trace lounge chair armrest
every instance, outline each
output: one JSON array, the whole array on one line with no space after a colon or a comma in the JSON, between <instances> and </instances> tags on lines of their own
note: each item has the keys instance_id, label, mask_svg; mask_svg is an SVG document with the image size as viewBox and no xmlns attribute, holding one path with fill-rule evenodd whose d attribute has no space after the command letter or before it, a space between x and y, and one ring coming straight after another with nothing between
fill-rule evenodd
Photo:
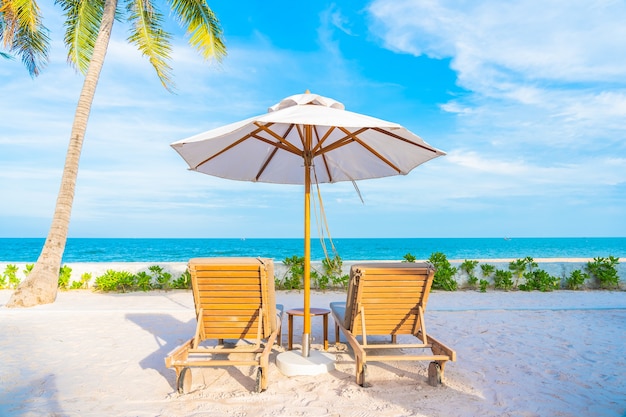
<instances>
[{"instance_id":1,"label":"lounge chair armrest","mask_svg":"<svg viewBox=\"0 0 626 417\"><path fill-rule=\"evenodd\" d=\"M177 362L185 362L187 359L189 350L191 347L194 339L192 338L183 344L174 349L170 352L168 354L165 359L165 364L167 368L171 368Z\"/></svg>"}]
</instances>

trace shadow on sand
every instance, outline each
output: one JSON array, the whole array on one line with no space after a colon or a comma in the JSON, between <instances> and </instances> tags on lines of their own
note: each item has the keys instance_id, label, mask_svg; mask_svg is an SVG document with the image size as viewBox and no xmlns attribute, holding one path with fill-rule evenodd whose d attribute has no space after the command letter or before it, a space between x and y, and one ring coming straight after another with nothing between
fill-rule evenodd
<instances>
[{"instance_id":1,"label":"shadow on sand","mask_svg":"<svg viewBox=\"0 0 626 417\"><path fill-rule=\"evenodd\" d=\"M141 313L128 313L126 318L154 336L159 348L140 361L141 367L145 369L154 369L166 379L172 388L176 391L176 374L174 369L165 368L165 357L173 350L194 336L196 325L196 319L183 322L167 314ZM222 374L226 373L244 388L251 391L255 388L256 367L234 366L222 366L218 367L204 367L192 368L194 383L196 387L200 381L216 381Z\"/></svg>"}]
</instances>

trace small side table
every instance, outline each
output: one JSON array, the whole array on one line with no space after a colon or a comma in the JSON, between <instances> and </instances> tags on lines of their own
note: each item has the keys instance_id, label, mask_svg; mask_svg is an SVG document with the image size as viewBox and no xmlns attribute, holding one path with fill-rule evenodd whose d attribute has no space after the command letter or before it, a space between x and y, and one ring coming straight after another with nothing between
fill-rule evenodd
<instances>
[{"instance_id":1,"label":"small side table","mask_svg":"<svg viewBox=\"0 0 626 417\"><path fill-rule=\"evenodd\" d=\"M324 350L327 351L328 349L328 317L330 310L318 308L311 308L309 309L311 317L318 316L323 316L323 332ZM304 316L304 308L298 308L296 309L291 309L286 312L288 316L288 350L292 350L293 328L293 316Z\"/></svg>"}]
</instances>

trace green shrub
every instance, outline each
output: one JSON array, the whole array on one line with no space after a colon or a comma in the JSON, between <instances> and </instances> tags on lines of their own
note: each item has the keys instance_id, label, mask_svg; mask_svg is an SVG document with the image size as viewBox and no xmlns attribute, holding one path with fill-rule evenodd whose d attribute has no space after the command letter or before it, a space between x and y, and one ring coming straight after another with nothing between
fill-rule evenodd
<instances>
[{"instance_id":1,"label":"green shrub","mask_svg":"<svg viewBox=\"0 0 626 417\"><path fill-rule=\"evenodd\" d=\"M81 275L81 277L80 281L73 281L70 286L70 289L87 289L90 281L92 277L91 273L86 272Z\"/></svg>"},{"instance_id":2,"label":"green shrub","mask_svg":"<svg viewBox=\"0 0 626 417\"><path fill-rule=\"evenodd\" d=\"M580 270L575 270L566 278L565 283L566 287L571 290L578 290L590 276L588 274L584 273Z\"/></svg>"},{"instance_id":3,"label":"green shrub","mask_svg":"<svg viewBox=\"0 0 626 417\"><path fill-rule=\"evenodd\" d=\"M108 292L115 291L127 292L135 288L136 279L134 274L126 271L121 271L107 270L104 274L96 278L95 282L95 286L97 290Z\"/></svg>"},{"instance_id":4,"label":"green shrub","mask_svg":"<svg viewBox=\"0 0 626 417\"><path fill-rule=\"evenodd\" d=\"M325 290L329 284L336 288L338 287L345 288L349 280L349 274L342 274L343 264L341 257L337 253L332 259L326 258L322 260L323 274L319 279L318 277L317 287L321 290Z\"/></svg>"},{"instance_id":5,"label":"green shrub","mask_svg":"<svg viewBox=\"0 0 626 417\"><path fill-rule=\"evenodd\" d=\"M164 271L162 267L157 265L153 265L148 268L151 273L155 283L153 284L154 288L166 290L167 292L171 287L171 279L172 277L170 273Z\"/></svg>"},{"instance_id":6,"label":"green shrub","mask_svg":"<svg viewBox=\"0 0 626 417\"><path fill-rule=\"evenodd\" d=\"M479 281L479 285L480 291L481 292L485 293L489 285L489 282L486 280L482 279Z\"/></svg>"},{"instance_id":7,"label":"green shrub","mask_svg":"<svg viewBox=\"0 0 626 417\"><path fill-rule=\"evenodd\" d=\"M140 272L136 274L136 287L140 290L145 292L152 289L153 288L152 281L152 276L145 271L140 271Z\"/></svg>"},{"instance_id":8,"label":"green shrub","mask_svg":"<svg viewBox=\"0 0 626 417\"><path fill-rule=\"evenodd\" d=\"M290 258L284 258L283 263L287 268L287 270L281 279L276 278L276 286L280 289L284 289L288 290L293 289L302 289L303 285L302 281L303 273L303 266L304 258L295 255Z\"/></svg>"},{"instance_id":9,"label":"green shrub","mask_svg":"<svg viewBox=\"0 0 626 417\"><path fill-rule=\"evenodd\" d=\"M464 262L460 265L460 269L465 272L468 277L467 283L469 288L475 289L478 282L478 278L474 275L474 271L476 267L479 263L479 261L473 260L464 260Z\"/></svg>"},{"instance_id":10,"label":"green shrub","mask_svg":"<svg viewBox=\"0 0 626 417\"><path fill-rule=\"evenodd\" d=\"M499 269L495 271L494 278L494 288L501 289L505 291L509 291L513 286L513 282L512 278L513 274L511 270L507 271Z\"/></svg>"},{"instance_id":11,"label":"green shrub","mask_svg":"<svg viewBox=\"0 0 626 417\"><path fill-rule=\"evenodd\" d=\"M23 271L24 276L28 276L32 270L34 266L34 264L27 264L26 263L25 268Z\"/></svg>"},{"instance_id":12,"label":"green shrub","mask_svg":"<svg viewBox=\"0 0 626 417\"><path fill-rule=\"evenodd\" d=\"M12 264L7 264L3 273L0 277L0 289L6 288L13 289L17 288L20 282L19 278L17 277L17 273L19 269L16 265Z\"/></svg>"},{"instance_id":13,"label":"green shrub","mask_svg":"<svg viewBox=\"0 0 626 417\"><path fill-rule=\"evenodd\" d=\"M484 278L488 280L495 272L495 266L490 264L481 264L480 266L483 277Z\"/></svg>"},{"instance_id":14,"label":"green shrub","mask_svg":"<svg viewBox=\"0 0 626 417\"><path fill-rule=\"evenodd\" d=\"M177 279L172 282L172 288L177 289L187 289L191 288L191 276L189 270L185 270Z\"/></svg>"},{"instance_id":15,"label":"green shrub","mask_svg":"<svg viewBox=\"0 0 626 417\"><path fill-rule=\"evenodd\" d=\"M447 259L446 255L440 252L434 252L429 258L430 263L434 266L436 270L433 282L433 288L448 291L455 291L457 288L457 283L453 276L457 273L457 268L451 266L450 262Z\"/></svg>"},{"instance_id":16,"label":"green shrub","mask_svg":"<svg viewBox=\"0 0 626 417\"><path fill-rule=\"evenodd\" d=\"M590 276L594 277L599 287L605 289L613 289L619 287L619 278L616 267L619 263L619 259L610 255L608 258L596 257L593 262L589 261L587 264L586 269Z\"/></svg>"},{"instance_id":17,"label":"green shrub","mask_svg":"<svg viewBox=\"0 0 626 417\"><path fill-rule=\"evenodd\" d=\"M544 270L538 269L540 270L535 270L525 273L524 276L526 282L518 287L522 290L527 291L538 290L543 292L552 291L559 288L560 284L560 278L551 275Z\"/></svg>"},{"instance_id":18,"label":"green shrub","mask_svg":"<svg viewBox=\"0 0 626 417\"><path fill-rule=\"evenodd\" d=\"M344 289L347 288L349 281L349 274L343 274L339 275L333 276L331 281L332 283L333 288L340 288Z\"/></svg>"},{"instance_id":19,"label":"green shrub","mask_svg":"<svg viewBox=\"0 0 626 417\"><path fill-rule=\"evenodd\" d=\"M59 273L58 284L58 288L62 290L67 290L71 279L71 276L72 268L66 265L63 265L60 269Z\"/></svg>"},{"instance_id":20,"label":"green shrub","mask_svg":"<svg viewBox=\"0 0 626 417\"><path fill-rule=\"evenodd\" d=\"M303 286L304 266L304 257L295 255L290 258L285 258L282 263L287 267L287 271L283 275L282 279L276 278L276 286L282 290L301 290Z\"/></svg>"},{"instance_id":21,"label":"green shrub","mask_svg":"<svg viewBox=\"0 0 626 417\"><path fill-rule=\"evenodd\" d=\"M517 289L519 284L520 279L523 277L526 272L532 273L533 271L538 265L532 257L527 257L523 259L518 259L509 263L509 269L515 276L515 281L513 287Z\"/></svg>"},{"instance_id":22,"label":"green shrub","mask_svg":"<svg viewBox=\"0 0 626 417\"><path fill-rule=\"evenodd\" d=\"M412 253L408 253L403 256L403 261L401 262L414 262L416 261L416 257L411 254Z\"/></svg>"}]
</instances>

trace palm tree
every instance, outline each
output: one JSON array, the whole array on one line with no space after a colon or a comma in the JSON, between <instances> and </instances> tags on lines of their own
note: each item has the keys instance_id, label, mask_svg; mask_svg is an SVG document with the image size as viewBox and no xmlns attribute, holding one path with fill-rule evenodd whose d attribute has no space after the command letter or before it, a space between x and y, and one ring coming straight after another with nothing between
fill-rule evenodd
<instances>
[{"instance_id":1,"label":"palm tree","mask_svg":"<svg viewBox=\"0 0 626 417\"><path fill-rule=\"evenodd\" d=\"M50 230L39 258L27 278L23 281L7 303L7 307L26 307L53 302L56 298L59 272L67 238L81 151L92 102L112 31L115 18L126 20L132 27L128 41L136 46L150 61L164 87L170 91L173 87L169 62L171 48L170 43L171 35L162 28L163 16L159 11L154 0L121 0L125 7L118 7L118 0L55 0L64 9L66 20L65 44L68 48L68 60L80 71L86 75L75 114L59 193ZM206 59L214 58L220 60L226 53L219 22L205 0L168 0L171 9L189 35L189 42Z\"/></svg>"},{"instance_id":2,"label":"palm tree","mask_svg":"<svg viewBox=\"0 0 626 417\"><path fill-rule=\"evenodd\" d=\"M13 0L0 0L0 44L10 52L19 55L31 76L37 76L47 62L49 46L48 30L43 26L40 11L35 1ZM0 56L7 59L13 59L11 53L0 52Z\"/></svg>"}]
</instances>

